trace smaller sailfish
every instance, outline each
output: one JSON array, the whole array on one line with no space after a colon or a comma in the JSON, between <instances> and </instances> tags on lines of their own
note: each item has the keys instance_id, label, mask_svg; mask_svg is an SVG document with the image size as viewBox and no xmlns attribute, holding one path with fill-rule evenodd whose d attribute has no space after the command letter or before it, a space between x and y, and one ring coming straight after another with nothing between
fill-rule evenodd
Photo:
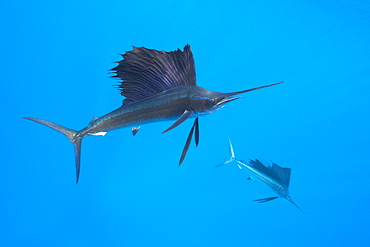
<instances>
[{"instance_id":1,"label":"smaller sailfish","mask_svg":"<svg viewBox=\"0 0 370 247\"><path fill-rule=\"evenodd\" d=\"M279 196L270 197L261 199L253 200L256 202L261 203L271 201L280 197L285 199L290 202L297 207L300 211L304 213L298 206L298 205L294 203L289 194L289 188L291 169L289 168L283 168L273 162L272 165L264 164L258 159L253 160L251 159L249 163L239 160L235 157L235 153L230 139L229 138L229 143L230 147L231 155L230 159L217 166L216 167L233 162L236 162L240 169L245 168L250 172L251 176L248 180L256 178L269 187L272 191Z\"/></svg>"}]
</instances>

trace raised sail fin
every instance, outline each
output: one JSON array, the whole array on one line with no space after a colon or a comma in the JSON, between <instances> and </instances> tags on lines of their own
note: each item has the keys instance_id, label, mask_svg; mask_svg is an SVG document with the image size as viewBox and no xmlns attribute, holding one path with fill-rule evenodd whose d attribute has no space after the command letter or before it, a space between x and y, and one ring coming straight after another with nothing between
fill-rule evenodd
<instances>
[{"instance_id":1,"label":"raised sail fin","mask_svg":"<svg viewBox=\"0 0 370 247\"><path fill-rule=\"evenodd\" d=\"M274 163L273 162L271 167L266 161L266 164L263 164L260 160L256 159L254 160L250 160L250 165L258 170L268 177L272 178L281 184L285 185L287 188L289 187L291 170L290 168L283 168L278 165Z\"/></svg>"},{"instance_id":2,"label":"raised sail fin","mask_svg":"<svg viewBox=\"0 0 370 247\"><path fill-rule=\"evenodd\" d=\"M119 61L117 66L110 70L116 73L115 77L119 78L123 81L118 86L122 96L126 97L123 103L126 104L147 98L155 95L171 88L187 85L196 85L196 78L194 60L192 52L189 45L186 45L183 52L179 49L171 52L159 51L152 49L133 47L133 50L129 51L122 55L123 60Z\"/></svg>"},{"instance_id":3,"label":"raised sail fin","mask_svg":"<svg viewBox=\"0 0 370 247\"><path fill-rule=\"evenodd\" d=\"M273 171L275 175L275 177L279 182L283 184L288 188L289 188L290 178L291 173L291 169L289 168L283 168L278 165L274 163L272 163L272 167L271 168Z\"/></svg>"}]
</instances>

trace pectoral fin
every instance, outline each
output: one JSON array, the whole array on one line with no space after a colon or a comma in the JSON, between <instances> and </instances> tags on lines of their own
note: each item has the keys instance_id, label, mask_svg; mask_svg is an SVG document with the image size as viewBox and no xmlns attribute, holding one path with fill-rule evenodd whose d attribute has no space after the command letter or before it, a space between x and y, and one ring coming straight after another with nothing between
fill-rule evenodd
<instances>
[{"instance_id":1,"label":"pectoral fin","mask_svg":"<svg viewBox=\"0 0 370 247\"><path fill-rule=\"evenodd\" d=\"M270 198L266 198L254 200L252 201L255 201L259 203L262 203L270 201L279 198L277 197L268 197Z\"/></svg>"},{"instance_id":2,"label":"pectoral fin","mask_svg":"<svg viewBox=\"0 0 370 247\"><path fill-rule=\"evenodd\" d=\"M167 132L173 129L189 118L194 112L192 111L185 110L183 114L172 124L169 128L162 132L162 134Z\"/></svg>"},{"instance_id":3,"label":"pectoral fin","mask_svg":"<svg viewBox=\"0 0 370 247\"><path fill-rule=\"evenodd\" d=\"M199 140L199 127L198 116L195 120L194 124L195 126L195 140L196 146L198 146Z\"/></svg>"},{"instance_id":4,"label":"pectoral fin","mask_svg":"<svg viewBox=\"0 0 370 247\"><path fill-rule=\"evenodd\" d=\"M180 158L179 164L180 166L185 157L189 147L192 137L195 128L195 138L196 146L198 145L199 141L199 129L198 118L196 118L192 127L189 134L184 147L182 154Z\"/></svg>"}]
</instances>

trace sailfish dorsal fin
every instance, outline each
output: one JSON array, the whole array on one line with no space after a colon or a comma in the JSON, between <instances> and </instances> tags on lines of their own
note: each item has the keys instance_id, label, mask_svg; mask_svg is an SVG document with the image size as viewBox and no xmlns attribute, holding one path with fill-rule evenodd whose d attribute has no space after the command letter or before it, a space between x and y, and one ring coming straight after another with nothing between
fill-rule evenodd
<instances>
[{"instance_id":1,"label":"sailfish dorsal fin","mask_svg":"<svg viewBox=\"0 0 370 247\"><path fill-rule=\"evenodd\" d=\"M129 51L122 55L123 60L119 61L117 66L111 70L117 74L112 77L117 77L122 80L118 86L119 89L122 95L126 97L123 103L127 104L147 98L174 87L189 85L196 85L196 80L194 60L192 52L189 45L186 45L183 52L179 49L171 52L159 51L152 49L134 47L133 50Z\"/></svg>"},{"instance_id":2,"label":"sailfish dorsal fin","mask_svg":"<svg viewBox=\"0 0 370 247\"><path fill-rule=\"evenodd\" d=\"M283 168L276 164L277 163L272 163L272 166L270 165L266 162L266 164L263 164L260 160L256 159L257 160L250 160L250 165L271 178L275 179L278 182L284 185L288 188L289 187L291 170L290 168Z\"/></svg>"},{"instance_id":3,"label":"sailfish dorsal fin","mask_svg":"<svg viewBox=\"0 0 370 247\"><path fill-rule=\"evenodd\" d=\"M280 182L286 186L287 188L289 187L290 179L291 169L289 168L283 168L278 165L274 163L272 163L272 167L271 168L274 172L276 174L276 178L278 178Z\"/></svg>"}]
</instances>

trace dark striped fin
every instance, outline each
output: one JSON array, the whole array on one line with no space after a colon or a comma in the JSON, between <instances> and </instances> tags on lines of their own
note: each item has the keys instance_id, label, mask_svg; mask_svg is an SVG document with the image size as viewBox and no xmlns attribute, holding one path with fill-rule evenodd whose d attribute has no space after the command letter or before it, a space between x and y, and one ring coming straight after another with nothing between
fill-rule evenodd
<instances>
[{"instance_id":1,"label":"dark striped fin","mask_svg":"<svg viewBox=\"0 0 370 247\"><path fill-rule=\"evenodd\" d=\"M196 78L194 60L190 46L186 45L183 52L179 49L171 52L159 51L152 49L134 47L134 49L122 55L123 60L119 61L117 66L110 70L116 73L115 77L119 78L122 80L118 87L121 92L121 95L125 96L124 104L130 103L150 97L174 87L189 85L196 85Z\"/></svg>"}]
</instances>

